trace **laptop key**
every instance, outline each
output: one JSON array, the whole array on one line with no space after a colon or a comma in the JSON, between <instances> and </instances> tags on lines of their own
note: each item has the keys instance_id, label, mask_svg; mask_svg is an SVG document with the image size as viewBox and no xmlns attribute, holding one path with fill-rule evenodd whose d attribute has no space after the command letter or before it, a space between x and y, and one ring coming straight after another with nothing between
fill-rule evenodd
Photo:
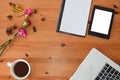
<instances>
[{"instance_id":1,"label":"laptop key","mask_svg":"<svg viewBox=\"0 0 120 80\"><path fill-rule=\"evenodd\" d=\"M100 80L100 77L96 77L96 79L94 80Z\"/></svg>"},{"instance_id":2,"label":"laptop key","mask_svg":"<svg viewBox=\"0 0 120 80\"><path fill-rule=\"evenodd\" d=\"M109 80L111 78L107 76L106 79L107 80Z\"/></svg>"},{"instance_id":3,"label":"laptop key","mask_svg":"<svg viewBox=\"0 0 120 80\"><path fill-rule=\"evenodd\" d=\"M114 75L116 75L120 72L117 71L115 71Z\"/></svg>"},{"instance_id":4,"label":"laptop key","mask_svg":"<svg viewBox=\"0 0 120 80\"><path fill-rule=\"evenodd\" d=\"M109 64L107 62L105 66L108 67L109 67Z\"/></svg>"},{"instance_id":5,"label":"laptop key","mask_svg":"<svg viewBox=\"0 0 120 80\"><path fill-rule=\"evenodd\" d=\"M109 80L114 80L112 78Z\"/></svg>"},{"instance_id":6,"label":"laptop key","mask_svg":"<svg viewBox=\"0 0 120 80\"><path fill-rule=\"evenodd\" d=\"M120 71L118 75L119 77L120 75Z\"/></svg>"},{"instance_id":7,"label":"laptop key","mask_svg":"<svg viewBox=\"0 0 120 80\"><path fill-rule=\"evenodd\" d=\"M105 73L105 71L103 70L100 72Z\"/></svg>"},{"instance_id":8,"label":"laptop key","mask_svg":"<svg viewBox=\"0 0 120 80\"><path fill-rule=\"evenodd\" d=\"M104 73L104 76L107 76L107 73Z\"/></svg>"},{"instance_id":9,"label":"laptop key","mask_svg":"<svg viewBox=\"0 0 120 80\"><path fill-rule=\"evenodd\" d=\"M105 65L103 69L106 70L107 70L107 67Z\"/></svg>"},{"instance_id":10,"label":"laptop key","mask_svg":"<svg viewBox=\"0 0 120 80\"><path fill-rule=\"evenodd\" d=\"M100 77L104 74L101 73L100 72L98 76Z\"/></svg>"},{"instance_id":11,"label":"laptop key","mask_svg":"<svg viewBox=\"0 0 120 80\"><path fill-rule=\"evenodd\" d=\"M120 78L120 76L117 76L116 79L119 80Z\"/></svg>"},{"instance_id":12,"label":"laptop key","mask_svg":"<svg viewBox=\"0 0 120 80\"><path fill-rule=\"evenodd\" d=\"M110 74L107 76L111 77L113 75Z\"/></svg>"},{"instance_id":13,"label":"laptop key","mask_svg":"<svg viewBox=\"0 0 120 80\"><path fill-rule=\"evenodd\" d=\"M105 76L102 76L102 79L104 80L105 78Z\"/></svg>"},{"instance_id":14,"label":"laptop key","mask_svg":"<svg viewBox=\"0 0 120 80\"><path fill-rule=\"evenodd\" d=\"M115 75L113 75L112 78L115 78Z\"/></svg>"},{"instance_id":15,"label":"laptop key","mask_svg":"<svg viewBox=\"0 0 120 80\"><path fill-rule=\"evenodd\" d=\"M112 67L110 66L107 70L106 72L109 73L111 71Z\"/></svg>"},{"instance_id":16,"label":"laptop key","mask_svg":"<svg viewBox=\"0 0 120 80\"><path fill-rule=\"evenodd\" d=\"M115 71L114 67L111 72L112 75Z\"/></svg>"}]
</instances>

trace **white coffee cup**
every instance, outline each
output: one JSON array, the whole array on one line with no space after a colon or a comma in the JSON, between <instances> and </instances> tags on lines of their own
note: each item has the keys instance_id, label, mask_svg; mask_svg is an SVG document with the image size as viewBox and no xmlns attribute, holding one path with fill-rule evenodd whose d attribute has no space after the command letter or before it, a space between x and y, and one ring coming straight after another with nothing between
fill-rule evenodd
<instances>
[{"instance_id":1,"label":"white coffee cup","mask_svg":"<svg viewBox=\"0 0 120 80\"><path fill-rule=\"evenodd\" d=\"M27 61L22 59L18 59L18 60L13 61L15 62L8 62L7 64L10 68L10 72L13 77L18 80L23 80L28 77L31 71L31 69L30 65ZM19 62L23 62L27 64L28 68L28 72L24 77L20 77L15 74L14 69L15 65Z\"/></svg>"}]
</instances>

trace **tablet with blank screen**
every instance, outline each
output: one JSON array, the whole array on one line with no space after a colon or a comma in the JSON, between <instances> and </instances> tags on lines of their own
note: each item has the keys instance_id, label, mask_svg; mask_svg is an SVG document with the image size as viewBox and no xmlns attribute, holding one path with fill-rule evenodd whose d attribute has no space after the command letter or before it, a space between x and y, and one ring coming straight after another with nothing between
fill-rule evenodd
<instances>
[{"instance_id":1,"label":"tablet with blank screen","mask_svg":"<svg viewBox=\"0 0 120 80\"><path fill-rule=\"evenodd\" d=\"M79 36L85 37L86 33L87 26L89 14L90 9L92 1L93 0L63 0L63 5L62 3L61 11L58 23L57 32L65 33Z\"/></svg>"},{"instance_id":2,"label":"tablet with blank screen","mask_svg":"<svg viewBox=\"0 0 120 80\"><path fill-rule=\"evenodd\" d=\"M90 26L88 34L97 36L108 39L110 38L111 29L114 15L114 11L115 13L114 9L106 8L105 7L97 6L95 5L93 10L91 23Z\"/></svg>"}]
</instances>

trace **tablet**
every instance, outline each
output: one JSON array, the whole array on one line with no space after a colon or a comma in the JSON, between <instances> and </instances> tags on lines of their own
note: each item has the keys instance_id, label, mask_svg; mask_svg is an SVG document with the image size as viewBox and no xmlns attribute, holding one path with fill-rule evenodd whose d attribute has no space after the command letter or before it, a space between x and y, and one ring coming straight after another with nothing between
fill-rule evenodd
<instances>
[{"instance_id":1,"label":"tablet","mask_svg":"<svg viewBox=\"0 0 120 80\"><path fill-rule=\"evenodd\" d=\"M63 0L62 6L61 8L61 12L59 17L58 26L57 24L58 28L57 26L57 32L65 33L73 35L85 37L86 33L87 26L88 22L89 13L91 5L92 0Z\"/></svg>"},{"instance_id":2,"label":"tablet","mask_svg":"<svg viewBox=\"0 0 120 80\"><path fill-rule=\"evenodd\" d=\"M109 39L110 37L111 30L114 14L115 13L114 9L107 8L95 5L93 10L91 22L90 27L88 33L88 34L93 35L104 38Z\"/></svg>"}]
</instances>

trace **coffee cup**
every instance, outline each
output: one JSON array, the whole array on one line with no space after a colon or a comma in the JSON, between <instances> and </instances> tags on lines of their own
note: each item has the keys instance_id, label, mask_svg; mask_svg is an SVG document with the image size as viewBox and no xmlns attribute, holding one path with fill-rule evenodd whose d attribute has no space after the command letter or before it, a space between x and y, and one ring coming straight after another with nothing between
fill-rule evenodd
<instances>
[{"instance_id":1,"label":"coffee cup","mask_svg":"<svg viewBox=\"0 0 120 80\"><path fill-rule=\"evenodd\" d=\"M18 59L18 60L13 61L15 62L8 62L7 64L10 68L10 72L13 77L18 80L23 80L28 77L31 71L31 69L30 65L27 61L22 59Z\"/></svg>"}]
</instances>

